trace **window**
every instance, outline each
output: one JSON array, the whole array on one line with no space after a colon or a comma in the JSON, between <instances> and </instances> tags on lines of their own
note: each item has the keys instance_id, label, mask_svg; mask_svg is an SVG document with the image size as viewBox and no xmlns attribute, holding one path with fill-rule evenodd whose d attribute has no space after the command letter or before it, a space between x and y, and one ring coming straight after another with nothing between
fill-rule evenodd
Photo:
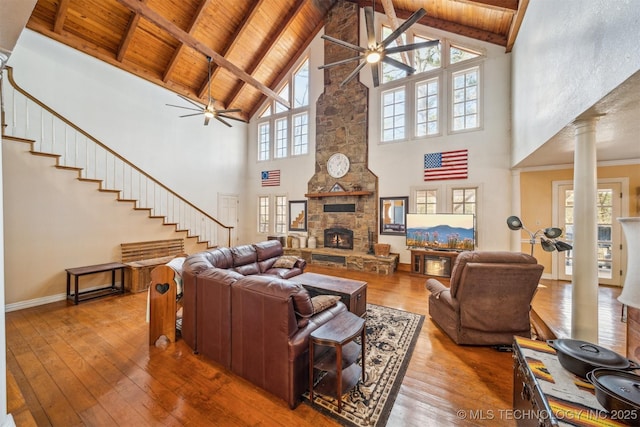
<instances>
[{"instance_id":1,"label":"window","mask_svg":"<svg viewBox=\"0 0 640 427\"><path fill-rule=\"evenodd\" d=\"M275 233L287 233L287 196L276 196L275 201Z\"/></svg>"},{"instance_id":2,"label":"window","mask_svg":"<svg viewBox=\"0 0 640 427\"><path fill-rule=\"evenodd\" d=\"M273 152L273 159L278 159L308 154L309 134L309 62L306 58L299 67L293 71L290 77L278 92L279 96L289 101L292 108L288 109L279 102L271 100L264 108L258 119L258 161L270 160Z\"/></svg>"},{"instance_id":3,"label":"window","mask_svg":"<svg viewBox=\"0 0 640 427\"><path fill-rule=\"evenodd\" d=\"M439 103L438 98L439 94L438 83L438 79L433 79L422 82L416 84L416 123L415 136L435 135L439 133Z\"/></svg>"},{"instance_id":4,"label":"window","mask_svg":"<svg viewBox=\"0 0 640 427\"><path fill-rule=\"evenodd\" d=\"M452 130L457 131L476 128L479 127L479 123L478 116L479 112L478 99L478 92L479 68L475 67L459 72L452 74L452 85Z\"/></svg>"},{"instance_id":5,"label":"window","mask_svg":"<svg viewBox=\"0 0 640 427\"><path fill-rule=\"evenodd\" d=\"M382 141L390 141L402 139L405 137L405 92L404 87L401 88L383 92L382 97L382 130Z\"/></svg>"},{"instance_id":6,"label":"window","mask_svg":"<svg viewBox=\"0 0 640 427\"><path fill-rule=\"evenodd\" d=\"M275 145L275 151L274 158L283 158L287 156L288 141L287 128L288 122L288 118L284 117L275 121L276 128Z\"/></svg>"},{"instance_id":7,"label":"window","mask_svg":"<svg viewBox=\"0 0 640 427\"><path fill-rule=\"evenodd\" d=\"M452 212L459 214L476 214L477 210L477 188L462 188L460 189L453 189L452 194Z\"/></svg>"},{"instance_id":8,"label":"window","mask_svg":"<svg viewBox=\"0 0 640 427\"><path fill-rule=\"evenodd\" d=\"M438 136L443 133L443 128L451 133L481 128L480 95L481 61L485 55L479 51L455 44L441 37L437 45L412 51L392 54L388 57L413 65L416 71L409 77L406 72L383 62L380 66L383 87L380 93L380 142L391 142ZM403 42L408 44L432 41L436 38L417 33L411 28L403 34ZM382 25L382 39L391 34L391 29ZM396 46L398 41L393 41L388 47ZM443 121L449 124L443 126Z\"/></svg>"},{"instance_id":9,"label":"window","mask_svg":"<svg viewBox=\"0 0 640 427\"><path fill-rule=\"evenodd\" d=\"M308 113L293 115L293 155L299 155L307 153L308 143Z\"/></svg>"},{"instance_id":10,"label":"window","mask_svg":"<svg viewBox=\"0 0 640 427\"><path fill-rule=\"evenodd\" d=\"M258 199L258 233L269 233L269 196L260 196Z\"/></svg>"},{"instance_id":11,"label":"window","mask_svg":"<svg viewBox=\"0 0 640 427\"><path fill-rule=\"evenodd\" d=\"M437 190L417 190L415 194L416 204L416 213L421 214L433 214L437 213Z\"/></svg>"},{"instance_id":12,"label":"window","mask_svg":"<svg viewBox=\"0 0 640 427\"><path fill-rule=\"evenodd\" d=\"M258 126L258 136L259 140L258 159L260 160L268 160L270 152L269 135L270 122L266 122L262 123Z\"/></svg>"}]
</instances>

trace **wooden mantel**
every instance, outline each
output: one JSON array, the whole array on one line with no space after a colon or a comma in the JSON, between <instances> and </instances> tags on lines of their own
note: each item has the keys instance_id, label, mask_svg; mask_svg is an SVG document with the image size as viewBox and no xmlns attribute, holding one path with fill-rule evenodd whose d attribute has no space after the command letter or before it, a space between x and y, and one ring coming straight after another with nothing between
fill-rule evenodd
<instances>
[{"instance_id":1,"label":"wooden mantel","mask_svg":"<svg viewBox=\"0 0 640 427\"><path fill-rule=\"evenodd\" d=\"M338 191L336 192L329 192L309 193L305 194L305 197L310 198L337 197L358 196L368 196L374 193L371 191Z\"/></svg>"}]
</instances>

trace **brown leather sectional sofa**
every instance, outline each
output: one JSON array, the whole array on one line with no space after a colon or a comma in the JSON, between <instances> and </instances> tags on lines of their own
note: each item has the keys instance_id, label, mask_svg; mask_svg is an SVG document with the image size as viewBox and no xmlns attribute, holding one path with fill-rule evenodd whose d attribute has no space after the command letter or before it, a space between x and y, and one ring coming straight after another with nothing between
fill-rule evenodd
<instances>
[{"instance_id":1,"label":"brown leather sectional sofa","mask_svg":"<svg viewBox=\"0 0 640 427\"><path fill-rule=\"evenodd\" d=\"M283 399L293 408L299 403L300 397L308 387L308 345L310 333L347 308L340 302L326 310L315 314L309 293L303 287L286 279L302 273L306 263L301 258L290 268L277 268L273 266L283 253L281 243L275 239L256 244L214 249L191 255L184 261L182 274L184 310L182 328L182 337L191 348L244 378Z\"/></svg>"}]
</instances>

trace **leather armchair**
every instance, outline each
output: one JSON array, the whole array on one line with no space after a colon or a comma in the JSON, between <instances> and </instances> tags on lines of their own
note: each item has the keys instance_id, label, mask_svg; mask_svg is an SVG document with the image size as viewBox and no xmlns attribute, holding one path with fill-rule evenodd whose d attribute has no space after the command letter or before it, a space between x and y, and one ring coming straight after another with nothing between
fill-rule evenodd
<instances>
[{"instance_id":1,"label":"leather armchair","mask_svg":"<svg viewBox=\"0 0 640 427\"><path fill-rule=\"evenodd\" d=\"M506 252L483 252L469 251L460 253L454 264L450 280L450 288L433 278L427 280L426 287L431 293L429 297L429 313L432 319L456 344L479 345L511 345L514 335L531 337L530 313L531 303L543 271L543 266L538 264L535 258L524 253Z\"/></svg>"}]
</instances>

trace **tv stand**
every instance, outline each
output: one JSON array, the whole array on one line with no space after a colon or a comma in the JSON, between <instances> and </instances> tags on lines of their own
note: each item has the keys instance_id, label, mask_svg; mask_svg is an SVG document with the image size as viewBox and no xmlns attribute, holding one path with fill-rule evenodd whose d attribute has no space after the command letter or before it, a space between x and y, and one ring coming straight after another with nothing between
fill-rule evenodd
<instances>
[{"instance_id":1,"label":"tv stand","mask_svg":"<svg viewBox=\"0 0 640 427\"><path fill-rule=\"evenodd\" d=\"M444 282L448 283L451 276L452 269L459 252L450 250L442 249L435 250L411 248L411 274L424 276L428 278L431 277L440 279Z\"/></svg>"}]
</instances>

